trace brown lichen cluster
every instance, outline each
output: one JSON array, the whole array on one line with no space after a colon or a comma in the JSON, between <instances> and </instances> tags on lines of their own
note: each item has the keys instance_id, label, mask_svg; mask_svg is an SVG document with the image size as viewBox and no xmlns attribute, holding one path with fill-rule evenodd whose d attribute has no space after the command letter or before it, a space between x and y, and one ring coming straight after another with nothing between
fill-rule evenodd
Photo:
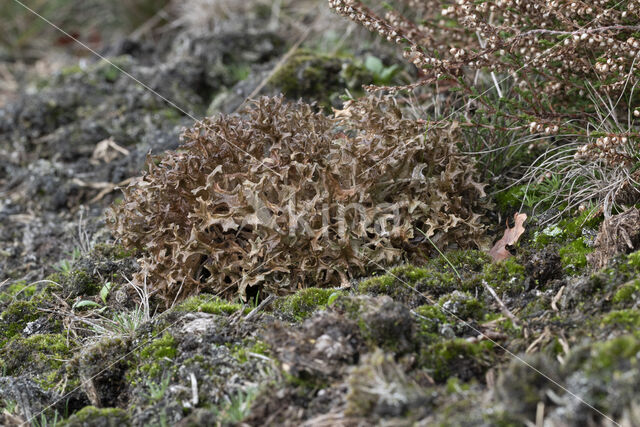
<instances>
[{"instance_id":1,"label":"brown lichen cluster","mask_svg":"<svg viewBox=\"0 0 640 427\"><path fill-rule=\"evenodd\" d=\"M230 297L236 295L244 296L251 285L270 293L283 294L305 286L335 286L388 265L407 260L424 259L436 246L474 247L483 239L478 213L482 206L483 186L476 182L473 164L457 150L458 130L455 122L444 128L428 128L421 121L406 119L390 99L367 99L351 102L332 116L325 116L303 102L285 103L281 97L260 99L240 115L203 119L182 135L183 143L178 151L148 161L148 172L124 190L124 202L113 207L109 215L114 234L127 246L145 250L137 280L144 281L168 303L203 290Z\"/></svg>"}]
</instances>

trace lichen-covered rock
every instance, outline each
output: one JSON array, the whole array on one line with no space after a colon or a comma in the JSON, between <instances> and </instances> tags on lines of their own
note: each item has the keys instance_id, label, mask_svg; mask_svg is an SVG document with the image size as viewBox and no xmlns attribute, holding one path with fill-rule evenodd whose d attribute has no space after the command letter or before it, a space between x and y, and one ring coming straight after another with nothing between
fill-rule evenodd
<instances>
[{"instance_id":1,"label":"lichen-covered rock","mask_svg":"<svg viewBox=\"0 0 640 427\"><path fill-rule=\"evenodd\" d=\"M420 259L433 250L432 243L442 248L452 245L467 247L477 245L483 236L478 214L484 187L475 181L472 162L457 151L457 127L425 129L423 122L404 118L394 103L371 98L354 102L332 117L324 116L305 103L288 104L280 98L262 99L245 111L245 115L205 119L183 134L183 149L148 163L148 173L124 190L125 202L112 208L111 217L114 232L127 247L146 248L138 281L146 277L151 287L169 302L208 289L230 296L236 294L244 297L248 287L258 286L273 294L289 293L305 285L334 286L405 258Z\"/></svg>"}]
</instances>

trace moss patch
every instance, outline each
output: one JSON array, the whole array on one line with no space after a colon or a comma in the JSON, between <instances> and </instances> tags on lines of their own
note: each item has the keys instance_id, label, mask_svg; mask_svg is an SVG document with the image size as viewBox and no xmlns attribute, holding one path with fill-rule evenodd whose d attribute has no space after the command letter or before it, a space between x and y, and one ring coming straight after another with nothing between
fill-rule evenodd
<instances>
[{"instance_id":1,"label":"moss patch","mask_svg":"<svg viewBox=\"0 0 640 427\"><path fill-rule=\"evenodd\" d=\"M632 309L627 309L625 310L619 310L613 311L604 316L602 323L605 325L614 325L622 327L624 329L635 332L640 331L640 310Z\"/></svg>"},{"instance_id":2,"label":"moss patch","mask_svg":"<svg viewBox=\"0 0 640 427\"><path fill-rule=\"evenodd\" d=\"M492 364L493 354L493 343L486 341L481 341L476 343L472 343L464 339L454 339L431 345L421 352L420 361L421 365L429 370L434 380L441 383L446 382L451 376L455 376L464 381L468 381L472 378L482 375Z\"/></svg>"},{"instance_id":3,"label":"moss patch","mask_svg":"<svg viewBox=\"0 0 640 427\"><path fill-rule=\"evenodd\" d=\"M93 406L87 406L75 413L59 425L62 427L74 427L97 426L113 427L130 425L129 416L125 410L118 408L97 408Z\"/></svg>"},{"instance_id":4,"label":"moss patch","mask_svg":"<svg viewBox=\"0 0 640 427\"><path fill-rule=\"evenodd\" d=\"M482 274L475 278L475 287L480 287L483 279L495 289L498 294L516 295L524 291L525 272L525 268L517 262L515 258L510 258L501 262L484 264Z\"/></svg>"},{"instance_id":5,"label":"moss patch","mask_svg":"<svg viewBox=\"0 0 640 427\"><path fill-rule=\"evenodd\" d=\"M236 312L242 309L242 305L224 300L216 296L205 294L201 294L194 296L187 299L172 309L177 312L201 312L219 315L228 315Z\"/></svg>"},{"instance_id":6,"label":"moss patch","mask_svg":"<svg viewBox=\"0 0 640 427\"><path fill-rule=\"evenodd\" d=\"M594 250L586 245L583 238L581 237L564 246L559 249L559 253L563 267L568 273L573 274L578 273L584 269L587 265L587 255Z\"/></svg>"},{"instance_id":7,"label":"moss patch","mask_svg":"<svg viewBox=\"0 0 640 427\"><path fill-rule=\"evenodd\" d=\"M170 333L166 332L162 337L154 340L140 351L140 355L142 362L139 366L140 371L152 377L154 377L162 373L162 371L167 362L171 362L177 355L177 346L174 338Z\"/></svg>"},{"instance_id":8,"label":"moss patch","mask_svg":"<svg viewBox=\"0 0 640 427\"><path fill-rule=\"evenodd\" d=\"M298 291L294 294L278 300L273 305L275 311L280 313L289 320L302 321L310 317L314 312L327 306L330 301L345 293L337 289L306 288Z\"/></svg>"},{"instance_id":9,"label":"moss patch","mask_svg":"<svg viewBox=\"0 0 640 427\"><path fill-rule=\"evenodd\" d=\"M463 320L475 319L480 320L486 312L484 304L476 299L467 292L462 292L456 291L448 295L441 297L438 303L445 313L450 313Z\"/></svg>"},{"instance_id":10,"label":"moss patch","mask_svg":"<svg viewBox=\"0 0 640 427\"><path fill-rule=\"evenodd\" d=\"M291 57L269 80L269 85L278 89L289 98L310 98L319 99L319 103L328 108L331 104L329 98L330 94L337 91L343 83L340 76L340 72L342 68L342 60L331 56L320 54L304 49L298 49Z\"/></svg>"},{"instance_id":11,"label":"moss patch","mask_svg":"<svg viewBox=\"0 0 640 427\"><path fill-rule=\"evenodd\" d=\"M34 373L36 382L40 383L45 389L50 388L63 378L61 369L64 360L70 357L70 349L67 341L67 337L62 334L39 334L25 338L18 336L11 339L0 351L0 357L3 361L3 367L8 375L19 375L28 372Z\"/></svg>"},{"instance_id":12,"label":"moss patch","mask_svg":"<svg viewBox=\"0 0 640 427\"><path fill-rule=\"evenodd\" d=\"M629 303L636 300L640 297L640 280L637 279L632 282L624 284L618 288L612 299L613 302L617 304L622 304Z\"/></svg>"}]
</instances>

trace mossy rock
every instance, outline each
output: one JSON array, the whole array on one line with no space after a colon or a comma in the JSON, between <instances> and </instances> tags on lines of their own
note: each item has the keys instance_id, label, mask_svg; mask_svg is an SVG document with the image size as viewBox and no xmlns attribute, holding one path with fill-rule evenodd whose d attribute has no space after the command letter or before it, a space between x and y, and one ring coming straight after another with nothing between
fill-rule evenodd
<instances>
[{"instance_id":1,"label":"mossy rock","mask_svg":"<svg viewBox=\"0 0 640 427\"><path fill-rule=\"evenodd\" d=\"M481 251L473 250L452 251L431 260L423 266L405 265L392 268L389 273L376 277L371 277L360 282L357 287L357 292L361 294L376 295L388 295L412 308L420 306L426 302L425 298L420 293L435 299L455 291L482 292L481 280L489 280L493 283L497 283L499 288L509 288L503 285L504 280L524 282L524 268L517 264L510 263L497 267L491 263L489 256ZM517 276L515 280L512 275Z\"/></svg>"},{"instance_id":2,"label":"mossy rock","mask_svg":"<svg viewBox=\"0 0 640 427\"><path fill-rule=\"evenodd\" d=\"M129 416L125 410L118 408L97 408L94 406L87 406L74 414L66 420L61 423L59 427L113 427L130 426L131 424Z\"/></svg>"},{"instance_id":3,"label":"mossy rock","mask_svg":"<svg viewBox=\"0 0 640 427\"><path fill-rule=\"evenodd\" d=\"M20 281L15 283L11 284L3 289L0 293L0 308L4 304L9 304L12 302L22 300L28 300L32 298L35 294L37 290L37 286L34 284L28 284L24 281Z\"/></svg>"},{"instance_id":4,"label":"mossy rock","mask_svg":"<svg viewBox=\"0 0 640 427\"><path fill-rule=\"evenodd\" d=\"M83 348L67 365L67 374L69 378L77 378L81 380L83 389L93 404L102 407L110 407L121 406L127 402L127 392L129 385L125 378L126 371L132 366L133 357L129 352L132 341L127 338L116 337L112 338L106 338L92 345Z\"/></svg>"},{"instance_id":5,"label":"mossy rock","mask_svg":"<svg viewBox=\"0 0 640 427\"><path fill-rule=\"evenodd\" d=\"M356 322L367 344L372 348L379 347L387 351L397 354L402 354L415 348L414 333L415 326L410 311L403 305L386 296L382 296L374 298L366 296L344 296L338 298L331 309Z\"/></svg>"},{"instance_id":6,"label":"mossy rock","mask_svg":"<svg viewBox=\"0 0 640 427\"><path fill-rule=\"evenodd\" d=\"M443 312L454 316L458 319L467 320L481 320L486 311L484 304L467 292L454 291L454 292L448 295L441 297L438 302Z\"/></svg>"},{"instance_id":7,"label":"mossy rock","mask_svg":"<svg viewBox=\"0 0 640 427\"><path fill-rule=\"evenodd\" d=\"M215 296L208 294L201 294L190 297L173 308L173 312L201 312L219 315L229 315L241 310L242 310L243 306L237 303L233 303Z\"/></svg>"},{"instance_id":8,"label":"mossy rock","mask_svg":"<svg viewBox=\"0 0 640 427\"><path fill-rule=\"evenodd\" d=\"M438 340L442 337L438 333L441 326L447 322L447 317L438 306L427 304L419 307L414 310L417 317L417 332L418 336L428 340Z\"/></svg>"},{"instance_id":9,"label":"mossy rock","mask_svg":"<svg viewBox=\"0 0 640 427\"><path fill-rule=\"evenodd\" d=\"M503 402L509 412L530 419L534 418L539 402L551 403L548 393L550 391L559 392L558 388L547 378L557 382L562 382L557 363L545 354L524 355L525 365L522 361L513 359L509 364L500 374L496 386L496 394L499 400ZM546 377L539 374L536 370L545 373Z\"/></svg>"},{"instance_id":10,"label":"mossy rock","mask_svg":"<svg viewBox=\"0 0 640 427\"><path fill-rule=\"evenodd\" d=\"M339 90L345 84L341 80L340 73L342 69L342 61L335 57L317 53L304 49L299 49L289 59L269 80L269 84L272 88L277 89L289 98L296 99L301 98L319 100L319 104L328 107L332 104L328 95Z\"/></svg>"},{"instance_id":11,"label":"mossy rock","mask_svg":"<svg viewBox=\"0 0 640 427\"><path fill-rule=\"evenodd\" d=\"M38 305L34 302L30 301L18 301L9 305L0 315L0 347L2 347L8 340L17 335L26 327L27 323L34 321L39 318L42 314L38 309Z\"/></svg>"},{"instance_id":12,"label":"mossy rock","mask_svg":"<svg viewBox=\"0 0 640 427\"><path fill-rule=\"evenodd\" d=\"M279 299L273 305L273 311L288 320L299 322L309 318L315 312L326 307L331 302L341 295L345 295L343 290L329 288L325 289L321 288L306 288L296 292L295 294Z\"/></svg>"},{"instance_id":13,"label":"mossy rock","mask_svg":"<svg viewBox=\"0 0 640 427\"><path fill-rule=\"evenodd\" d=\"M458 338L441 342L427 346L419 355L420 365L428 370L435 381L441 383L446 382L451 376L455 376L463 381L468 381L473 378L481 377L486 371L490 367L495 363L494 345L491 341L470 342L464 339Z\"/></svg>"},{"instance_id":14,"label":"mossy rock","mask_svg":"<svg viewBox=\"0 0 640 427\"><path fill-rule=\"evenodd\" d=\"M24 338L18 335L8 341L0 351L0 357L3 361L3 367L7 375L15 376L28 373L36 376L35 380L46 389L50 388L63 379L63 372L59 369L63 366L63 361L69 358L71 354L70 346L65 335L61 334L39 334Z\"/></svg>"},{"instance_id":15,"label":"mossy rock","mask_svg":"<svg viewBox=\"0 0 640 427\"><path fill-rule=\"evenodd\" d=\"M93 296L99 293L101 286L95 278L82 269L76 268L69 271L56 273L55 273L46 278L48 280L57 283L63 287L64 296L67 298L74 298L80 296Z\"/></svg>"},{"instance_id":16,"label":"mossy rock","mask_svg":"<svg viewBox=\"0 0 640 427\"><path fill-rule=\"evenodd\" d=\"M602 320L602 325L610 325L632 332L640 332L640 309L625 309L623 310L618 310L612 311L605 315Z\"/></svg>"},{"instance_id":17,"label":"mossy rock","mask_svg":"<svg viewBox=\"0 0 640 427\"><path fill-rule=\"evenodd\" d=\"M92 251L92 255L101 258L105 258L111 260L119 260L131 257L135 255L135 250L125 248L125 247L119 244L100 243L95 245ZM175 113L173 109L171 111Z\"/></svg>"},{"instance_id":18,"label":"mossy rock","mask_svg":"<svg viewBox=\"0 0 640 427\"><path fill-rule=\"evenodd\" d=\"M499 295L506 294L512 296L520 294L525 290L525 268L514 258L510 258L499 262L485 264L481 275L476 276L473 280L475 281L473 288L482 288L481 282L486 281Z\"/></svg>"}]
</instances>

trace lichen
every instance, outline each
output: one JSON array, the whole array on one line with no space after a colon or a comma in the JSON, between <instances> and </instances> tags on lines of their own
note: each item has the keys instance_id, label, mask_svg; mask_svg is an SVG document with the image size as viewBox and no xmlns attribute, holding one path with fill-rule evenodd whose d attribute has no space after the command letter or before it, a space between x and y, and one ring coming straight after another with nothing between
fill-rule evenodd
<instances>
[{"instance_id":1,"label":"lichen","mask_svg":"<svg viewBox=\"0 0 640 427\"><path fill-rule=\"evenodd\" d=\"M140 284L145 278L150 288L169 306L177 297L184 298L208 290L227 298L246 298L249 287L281 296L309 286L335 287L370 274L382 265L394 265L404 259L423 262L436 250L429 241L416 240L419 226L441 246L476 247L485 241L478 211L484 206L482 185L477 183L473 160L459 152L460 130L457 124L424 132L424 122L402 117L402 112L390 99L369 97L349 102L344 109L326 117L306 103L287 103L279 97L260 99L237 115L206 119L183 133L181 150L166 154L157 165L149 159L147 173L124 190L126 202L113 207L108 217L114 233L127 248L147 249L141 261L144 279L140 273L133 276ZM398 152L389 149L411 138L417 142ZM414 177L419 175L421 184L417 185Z\"/></svg>"}]
</instances>

